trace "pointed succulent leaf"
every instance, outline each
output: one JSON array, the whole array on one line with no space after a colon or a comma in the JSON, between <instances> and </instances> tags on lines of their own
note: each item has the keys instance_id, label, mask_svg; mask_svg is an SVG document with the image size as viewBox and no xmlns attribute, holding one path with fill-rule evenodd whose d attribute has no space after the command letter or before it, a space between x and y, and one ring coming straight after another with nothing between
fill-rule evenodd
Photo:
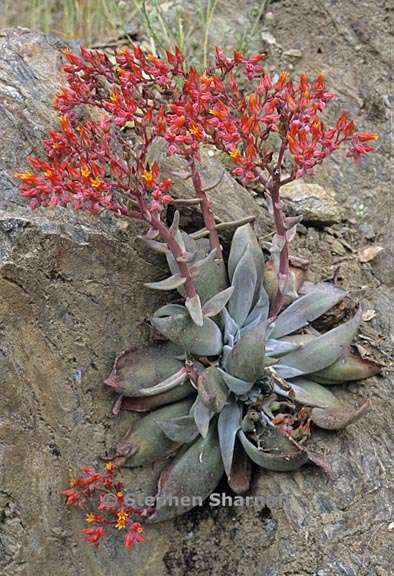
<instances>
[{"instance_id":1,"label":"pointed succulent leaf","mask_svg":"<svg viewBox=\"0 0 394 576\"><path fill-rule=\"evenodd\" d=\"M233 293L228 304L228 310L230 314L237 323L239 327L243 326L251 310L258 281L256 268L250 248L247 247L239 262L234 272L231 283L234 289Z\"/></svg>"},{"instance_id":2,"label":"pointed succulent leaf","mask_svg":"<svg viewBox=\"0 0 394 576\"><path fill-rule=\"evenodd\" d=\"M178 288L186 282L186 278L177 273L172 276L161 281L156 282L146 283L143 285L151 289L164 290L170 290Z\"/></svg>"},{"instance_id":3,"label":"pointed succulent leaf","mask_svg":"<svg viewBox=\"0 0 394 576\"><path fill-rule=\"evenodd\" d=\"M196 295L190 298L186 298L185 305L188 311L190 316L195 324L198 326L203 326L203 316L200 298L198 294Z\"/></svg>"},{"instance_id":4,"label":"pointed succulent leaf","mask_svg":"<svg viewBox=\"0 0 394 576\"><path fill-rule=\"evenodd\" d=\"M266 330L267 325L264 321L263 323L243 334L238 342L234 347L227 357L224 367L229 374L238 378L249 381L254 381L263 376L264 372L264 357Z\"/></svg>"},{"instance_id":5,"label":"pointed succulent leaf","mask_svg":"<svg viewBox=\"0 0 394 576\"><path fill-rule=\"evenodd\" d=\"M326 368L315 373L308 375L311 380L321 383L325 385L338 384L349 381L361 380L375 375L381 372L381 366L372 360L361 358L358 353L353 352L349 346L338 360ZM318 336L311 334L302 334L287 336L280 340L303 346L308 342L315 340Z\"/></svg>"},{"instance_id":6,"label":"pointed succulent leaf","mask_svg":"<svg viewBox=\"0 0 394 576\"><path fill-rule=\"evenodd\" d=\"M253 307L250 313L249 313L242 329L244 331L250 330L259 324L267 319L269 315L269 310L270 304L268 295L263 285L261 285L260 290L260 294L259 298L257 302Z\"/></svg>"},{"instance_id":7,"label":"pointed succulent leaf","mask_svg":"<svg viewBox=\"0 0 394 576\"><path fill-rule=\"evenodd\" d=\"M266 261L263 284L271 302L275 299L276 294L278 290L278 277L277 273L274 269L274 265L272 260ZM305 275L305 271L303 269L291 266L289 268L293 286L295 286L296 292L299 292L301 287L303 284ZM287 296L286 296L284 300L285 304L289 304L293 299Z\"/></svg>"},{"instance_id":8,"label":"pointed succulent leaf","mask_svg":"<svg viewBox=\"0 0 394 576\"><path fill-rule=\"evenodd\" d=\"M266 344L265 349L265 354L269 357L279 357L283 355L298 349L302 345L295 342L289 342L281 340L269 339Z\"/></svg>"},{"instance_id":9,"label":"pointed succulent leaf","mask_svg":"<svg viewBox=\"0 0 394 576\"><path fill-rule=\"evenodd\" d=\"M170 252L166 244L162 242L159 242L155 240L153 240L145 236L140 236L139 238L150 248L156 252L168 255Z\"/></svg>"},{"instance_id":10,"label":"pointed succulent leaf","mask_svg":"<svg viewBox=\"0 0 394 576\"><path fill-rule=\"evenodd\" d=\"M216 258L215 260L205 263L199 270L198 276L194 280L194 284L197 291L200 296L201 302L204 304L214 296L228 287L227 271L223 259Z\"/></svg>"},{"instance_id":11,"label":"pointed succulent leaf","mask_svg":"<svg viewBox=\"0 0 394 576\"><path fill-rule=\"evenodd\" d=\"M218 368L210 366L201 373L198 379L197 388L199 396L204 404L214 412L221 412L227 401L229 391L225 383L222 375Z\"/></svg>"},{"instance_id":12,"label":"pointed succulent leaf","mask_svg":"<svg viewBox=\"0 0 394 576\"><path fill-rule=\"evenodd\" d=\"M181 314L185 314L185 308L183 305L179 304L166 304L158 309L154 314L154 316L160 317L171 316Z\"/></svg>"},{"instance_id":13,"label":"pointed succulent leaf","mask_svg":"<svg viewBox=\"0 0 394 576\"><path fill-rule=\"evenodd\" d=\"M171 222L170 230L171 234L175 237L178 232L179 228L180 218L180 213L177 209L174 214L172 224Z\"/></svg>"},{"instance_id":14,"label":"pointed succulent leaf","mask_svg":"<svg viewBox=\"0 0 394 576\"><path fill-rule=\"evenodd\" d=\"M185 251L183 255L176 258L176 262L179 263L190 263L196 260L197 258L197 252L189 252Z\"/></svg>"},{"instance_id":15,"label":"pointed succulent leaf","mask_svg":"<svg viewBox=\"0 0 394 576\"><path fill-rule=\"evenodd\" d=\"M242 412L241 406L236 402L232 402L224 407L219 415L218 422L218 434L221 453L225 472L228 478L230 476L232 467L235 444L237 433L240 427Z\"/></svg>"},{"instance_id":16,"label":"pointed succulent leaf","mask_svg":"<svg viewBox=\"0 0 394 576\"><path fill-rule=\"evenodd\" d=\"M292 471L297 469L307 462L308 458L307 453L299 449L284 437L281 443L276 447L270 451L258 448L248 439L243 430L239 430L238 435L243 447L250 459L261 467L273 471Z\"/></svg>"},{"instance_id":17,"label":"pointed succulent leaf","mask_svg":"<svg viewBox=\"0 0 394 576\"><path fill-rule=\"evenodd\" d=\"M160 427L160 422L179 416L186 415L190 409L192 401L186 400L181 402L160 408L150 413L139 420L129 433L125 436L116 449L116 457L123 460L124 464L128 467L135 467L153 462L171 452L175 447L174 442L165 435Z\"/></svg>"},{"instance_id":18,"label":"pointed succulent leaf","mask_svg":"<svg viewBox=\"0 0 394 576\"><path fill-rule=\"evenodd\" d=\"M217 250L216 248L212 250L206 255L206 256L200 259L195 261L191 266L190 268L192 277L198 277L201 268L217 259Z\"/></svg>"},{"instance_id":19,"label":"pointed succulent leaf","mask_svg":"<svg viewBox=\"0 0 394 576\"><path fill-rule=\"evenodd\" d=\"M225 307L222 312L224 323L224 342L232 348L238 340L240 335L240 331L238 326Z\"/></svg>"},{"instance_id":20,"label":"pointed succulent leaf","mask_svg":"<svg viewBox=\"0 0 394 576\"><path fill-rule=\"evenodd\" d=\"M161 429L168 438L173 441L179 443L190 443L199 435L199 431L196 425L194 417L189 414L188 415L176 417L166 421L162 421L158 423Z\"/></svg>"},{"instance_id":21,"label":"pointed succulent leaf","mask_svg":"<svg viewBox=\"0 0 394 576\"><path fill-rule=\"evenodd\" d=\"M233 287L229 287L215 295L206 302L202 308L202 312L205 317L213 317L220 313L226 305L233 292L234 288Z\"/></svg>"},{"instance_id":22,"label":"pointed succulent leaf","mask_svg":"<svg viewBox=\"0 0 394 576\"><path fill-rule=\"evenodd\" d=\"M298 294L296 288L296 279L294 275L289 272L288 274L281 274L279 271L278 276L278 285L280 292L283 296L288 298L292 301L298 298Z\"/></svg>"},{"instance_id":23,"label":"pointed succulent leaf","mask_svg":"<svg viewBox=\"0 0 394 576\"><path fill-rule=\"evenodd\" d=\"M185 308L183 311L174 315L167 316L163 314L161 310L157 311L151 320L152 324L161 334L174 343L181 347L187 352L202 356L214 356L220 354L222 347L222 335L220 330L213 320L204 317L202 326L197 326L190 317Z\"/></svg>"},{"instance_id":24,"label":"pointed succulent leaf","mask_svg":"<svg viewBox=\"0 0 394 576\"><path fill-rule=\"evenodd\" d=\"M331 291L314 291L301 297L296 300L280 314L275 323L270 334L271 338L279 338L302 328L326 312L344 298L348 294L344 291L336 288Z\"/></svg>"},{"instance_id":25,"label":"pointed succulent leaf","mask_svg":"<svg viewBox=\"0 0 394 576\"><path fill-rule=\"evenodd\" d=\"M257 276L261 280L264 270L264 257L256 236L250 224L246 224L237 228L233 235L230 252L228 260L228 271L231 282L234 274L240 260L248 247L250 251L255 265Z\"/></svg>"},{"instance_id":26,"label":"pointed succulent leaf","mask_svg":"<svg viewBox=\"0 0 394 576\"><path fill-rule=\"evenodd\" d=\"M222 374L224 380L229 389L236 395L241 395L245 394L250 391L253 386L254 382L253 381L249 382L233 376L221 369L219 369Z\"/></svg>"},{"instance_id":27,"label":"pointed succulent leaf","mask_svg":"<svg viewBox=\"0 0 394 576\"><path fill-rule=\"evenodd\" d=\"M237 437L235 447L233 461L229 477L227 481L232 491L236 494L241 494L249 490L251 481L252 468L250 460L243 448L238 438Z\"/></svg>"},{"instance_id":28,"label":"pointed succulent leaf","mask_svg":"<svg viewBox=\"0 0 394 576\"><path fill-rule=\"evenodd\" d=\"M360 309L351 320L306 343L303 348L290 353L280 359L274 367L281 376L285 378L291 378L305 374L309 374L323 369L337 361L345 352L356 334L361 321L362 314Z\"/></svg>"},{"instance_id":29,"label":"pointed succulent leaf","mask_svg":"<svg viewBox=\"0 0 394 576\"><path fill-rule=\"evenodd\" d=\"M204 438L199 438L188 448L177 456L162 473L160 478L156 503L156 509L153 515L149 517L148 522L157 522L169 519L182 514L191 509L199 499L204 500L210 495L219 482L223 474L223 467L217 435L216 423L212 423L208 435Z\"/></svg>"},{"instance_id":30,"label":"pointed succulent leaf","mask_svg":"<svg viewBox=\"0 0 394 576\"><path fill-rule=\"evenodd\" d=\"M154 396L142 397L126 397L122 399L121 408L123 410L138 412L145 412L182 400L195 393L195 389L190 381L186 381L180 386L175 387L169 391Z\"/></svg>"},{"instance_id":31,"label":"pointed succulent leaf","mask_svg":"<svg viewBox=\"0 0 394 576\"><path fill-rule=\"evenodd\" d=\"M346 427L357 420L366 413L370 405L368 400L359 409L352 411L347 407L343 405L321 409L322 408L313 408L311 415L311 419L318 427L328 430L338 430Z\"/></svg>"},{"instance_id":32,"label":"pointed succulent leaf","mask_svg":"<svg viewBox=\"0 0 394 576\"><path fill-rule=\"evenodd\" d=\"M323 384L336 384L349 381L360 380L370 377L377 374L381 371L381 367L376 363L371 360L361 358L358 354L354 353L349 349L344 355L331 365L319 371L309 375L310 379Z\"/></svg>"},{"instance_id":33,"label":"pointed succulent leaf","mask_svg":"<svg viewBox=\"0 0 394 576\"><path fill-rule=\"evenodd\" d=\"M170 376L161 382L151 387L147 387L140 390L140 395L145 397L150 396L154 396L162 393L167 392L178 386L183 384L188 377L187 373L185 368L181 368L178 372Z\"/></svg>"},{"instance_id":34,"label":"pointed succulent leaf","mask_svg":"<svg viewBox=\"0 0 394 576\"><path fill-rule=\"evenodd\" d=\"M178 242L187 253L195 255L193 261L205 262L195 269L196 275L193 280L196 290L200 297L202 303L204 303L218 293L228 287L227 270L224 262L222 258L215 258L215 252L210 251L210 246L206 239L201 239L197 241L193 240L189 235L184 232L178 231L177 238ZM179 272L178 264L171 253L167 257L168 266L173 274ZM182 294L184 293L181 287L178 291Z\"/></svg>"},{"instance_id":35,"label":"pointed succulent leaf","mask_svg":"<svg viewBox=\"0 0 394 576\"><path fill-rule=\"evenodd\" d=\"M190 412L194 419L197 428L202 437L204 438L207 436L211 419L214 413L213 411L204 404L199 395L198 395L192 407L191 408Z\"/></svg>"},{"instance_id":36,"label":"pointed succulent leaf","mask_svg":"<svg viewBox=\"0 0 394 576\"><path fill-rule=\"evenodd\" d=\"M122 353L116 358L113 369L109 377L104 381L107 385L126 396L140 396L144 395L144 389L152 387L181 370L184 366L184 362L174 357L182 351L177 347L170 343L162 344L149 345L140 349L136 348L132 348Z\"/></svg>"},{"instance_id":37,"label":"pointed succulent leaf","mask_svg":"<svg viewBox=\"0 0 394 576\"><path fill-rule=\"evenodd\" d=\"M301 390L311 398L315 401L320 404L321 407L338 407L341 403L334 395L331 391L320 385L308 379L303 377L299 377L291 381L292 388Z\"/></svg>"}]
</instances>

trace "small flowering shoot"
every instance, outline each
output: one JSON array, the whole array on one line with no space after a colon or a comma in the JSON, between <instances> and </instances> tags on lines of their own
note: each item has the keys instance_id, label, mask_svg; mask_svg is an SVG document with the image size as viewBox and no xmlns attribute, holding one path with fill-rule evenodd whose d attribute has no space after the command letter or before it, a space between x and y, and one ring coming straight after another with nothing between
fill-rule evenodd
<instances>
[{"instance_id":1,"label":"small flowering shoot","mask_svg":"<svg viewBox=\"0 0 394 576\"><path fill-rule=\"evenodd\" d=\"M124 545L130 549L137 543L144 543L143 528L141 523L135 520L136 517L143 518L150 514L149 508L129 506L125 500L124 484L116 479L117 469L112 463L108 461L103 472L98 472L94 467L87 467L83 469L84 474L81 478L70 480L70 488L63 491L63 495L67 497L66 503L68 507L77 506L86 512L85 519L87 527L82 530L86 541L98 545L109 528L118 529L124 536Z\"/></svg>"},{"instance_id":2,"label":"small flowering shoot","mask_svg":"<svg viewBox=\"0 0 394 576\"><path fill-rule=\"evenodd\" d=\"M45 142L45 158L30 158L31 171L19 173L22 193L34 207L60 205L97 212L105 209L121 217L144 221L148 227L143 241L167 260L170 277L146 285L149 289L176 290L179 294L151 316L154 340L144 348L126 350L117 359L105 385L119 394L112 410L147 412L115 450L115 466L135 467L170 458L159 480L156 506L145 520L153 523L187 512L194 497L207 498L225 474L232 490L238 494L249 489L252 462L265 470L292 471L309 461L322 463L307 447L314 426L336 431L363 416L366 404L353 411L341 403L331 391L332 385L363 379L379 372L379 365L360 356L351 346L361 321L360 309L347 321L322 334L309 325L349 296L346 291L327 283L307 283L304 271L289 264L289 246L300 218L286 217L281 206L280 187L308 174L341 147L355 160L372 151L376 133L357 131L354 122L343 112L333 126L325 125L324 109L335 95L328 91L323 74L312 80L303 73L295 82L285 71L272 78L262 65L263 55L244 56L237 51L230 58L217 48L215 64L202 72L186 67L180 50L162 59L136 48L116 51L112 59L102 53L83 49L79 55L66 51L67 86L57 95L54 106L61 113L59 130L51 130ZM233 175L265 197L276 228L267 262L251 224L237 224L230 246L223 247L207 192L213 192L218 182L203 186L201 174L204 169L201 153L202 146L218 149L233 165ZM195 193L195 199L174 199L171 180L162 177L160 163L151 159L152 145L159 140L165 141L167 154L181 157ZM188 234L180 228L179 206L190 204L200 208L205 230ZM114 527L127 530L126 545L137 540L138 531L120 502L109 512ZM84 489L66 491L69 503L83 502L97 484L113 476L109 474L76 486ZM89 517L94 526L85 531L88 540L98 543L106 524ZM166 207L172 204L172 221ZM175 497L180 505L168 505Z\"/></svg>"}]
</instances>

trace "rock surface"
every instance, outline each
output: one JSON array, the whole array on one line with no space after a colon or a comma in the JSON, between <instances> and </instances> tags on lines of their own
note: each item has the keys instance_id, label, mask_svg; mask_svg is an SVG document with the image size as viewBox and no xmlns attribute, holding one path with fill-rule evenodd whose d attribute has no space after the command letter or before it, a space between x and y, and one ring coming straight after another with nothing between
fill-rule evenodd
<instances>
[{"instance_id":1,"label":"rock surface","mask_svg":"<svg viewBox=\"0 0 394 576\"><path fill-rule=\"evenodd\" d=\"M82 526L78 512L65 510L60 491L79 466L95 462L129 426L132 419L128 413L114 421L109 415L111 397L101 384L109 372L116 352L146 339L145 316L160 304L157 294L142 290L142 283L163 276L136 241L137 227L133 224L125 228L111 217L94 218L64 210L30 212L19 197L13 173L22 167L27 154L40 151L40 141L55 117L48 106L61 80L59 69L62 42L18 29L0 34L0 210L0 552L0 573L6 576L34 576L43 574L63 576L117 576L121 574L168 576L216 575L255 576L305 575L384 576L390 573L389 537L390 499L388 484L390 472L392 388L387 380L379 379L338 390L337 394L354 406L371 397L372 409L361 422L338 434L319 433L318 442L333 466L334 478L331 482L318 470L309 466L294 474L258 473L252 493L270 498L263 503L241 508L204 506L176 521L148 528L147 543L129 556L112 541L97 550L81 542L79 530ZM315 230L299 243L300 255L311 252L312 266L317 274L321 271L320 260L329 261L329 247L323 236ZM227 188L219 189L216 202L223 207L223 219L250 215L250 197L246 208L231 195L231 211L226 196ZM141 491L152 492L157 468L127 473L127 484ZM385 332L390 292L374 283L379 329ZM372 281L357 267L344 268L344 282L356 287ZM308 17L310 4L305 0L298 9ZM324 4L317 16L323 25L325 18ZM261 226L264 210L255 208ZM279 41L286 47L286 33ZM213 165L212 174L220 169Z\"/></svg>"},{"instance_id":2,"label":"rock surface","mask_svg":"<svg viewBox=\"0 0 394 576\"><path fill-rule=\"evenodd\" d=\"M303 223L319 226L324 226L339 223L342 218L342 212L336 200L335 193L333 190L326 189L315 183L311 184L300 180L297 180L282 187L281 192L282 198L288 201L287 209L290 215L298 216L303 215Z\"/></svg>"}]
</instances>

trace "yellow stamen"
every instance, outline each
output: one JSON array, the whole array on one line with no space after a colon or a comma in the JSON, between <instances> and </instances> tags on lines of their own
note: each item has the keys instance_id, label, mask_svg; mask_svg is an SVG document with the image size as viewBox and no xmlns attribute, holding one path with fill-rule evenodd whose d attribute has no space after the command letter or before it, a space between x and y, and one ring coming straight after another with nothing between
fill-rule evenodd
<instances>
[{"instance_id":1,"label":"yellow stamen","mask_svg":"<svg viewBox=\"0 0 394 576\"><path fill-rule=\"evenodd\" d=\"M114 526L118 529L122 529L126 527L126 522L128 518L128 514L126 512L122 511L121 511L117 513L117 522Z\"/></svg>"},{"instance_id":2,"label":"yellow stamen","mask_svg":"<svg viewBox=\"0 0 394 576\"><path fill-rule=\"evenodd\" d=\"M90 170L89 166L85 165L84 164L81 168L81 173L84 178L87 178L90 174Z\"/></svg>"},{"instance_id":3,"label":"yellow stamen","mask_svg":"<svg viewBox=\"0 0 394 576\"><path fill-rule=\"evenodd\" d=\"M236 159L240 157L240 153L235 149L231 149L229 152L229 154L232 159Z\"/></svg>"},{"instance_id":4,"label":"yellow stamen","mask_svg":"<svg viewBox=\"0 0 394 576\"><path fill-rule=\"evenodd\" d=\"M153 181L153 175L152 171L148 170L145 170L143 174L143 177L145 181L149 184L151 184Z\"/></svg>"},{"instance_id":5,"label":"yellow stamen","mask_svg":"<svg viewBox=\"0 0 394 576\"><path fill-rule=\"evenodd\" d=\"M100 187L103 183L103 181L98 177L96 178L91 178L90 180L90 184L95 188L96 188Z\"/></svg>"},{"instance_id":6,"label":"yellow stamen","mask_svg":"<svg viewBox=\"0 0 394 576\"><path fill-rule=\"evenodd\" d=\"M16 177L23 181L28 181L33 175L33 173L29 171L25 171L27 172L17 173L16 172Z\"/></svg>"}]
</instances>

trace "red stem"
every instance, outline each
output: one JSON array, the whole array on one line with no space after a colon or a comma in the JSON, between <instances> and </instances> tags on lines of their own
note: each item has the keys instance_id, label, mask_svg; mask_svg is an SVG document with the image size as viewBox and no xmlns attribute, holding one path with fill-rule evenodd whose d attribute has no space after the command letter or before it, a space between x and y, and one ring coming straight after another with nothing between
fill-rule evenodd
<instances>
[{"instance_id":1,"label":"red stem","mask_svg":"<svg viewBox=\"0 0 394 576\"><path fill-rule=\"evenodd\" d=\"M206 227L209 232L210 238L211 249L216 249L216 254L218 258L223 258L222 249L217 231L215 225L215 221L213 212L207 196L203 189L200 175L193 159L192 158L189 162L191 170L192 180L196 195L201 201L201 208L204 221Z\"/></svg>"},{"instance_id":2,"label":"red stem","mask_svg":"<svg viewBox=\"0 0 394 576\"><path fill-rule=\"evenodd\" d=\"M284 239L284 244L280 253L278 280L278 288L272 307L271 316L277 316L283 304L284 297L279 286L279 282L281 278L286 279L289 275L289 251L283 212L281 207L280 190L280 183L279 176L273 179L269 189L272 201L274 221L278 236Z\"/></svg>"}]
</instances>

